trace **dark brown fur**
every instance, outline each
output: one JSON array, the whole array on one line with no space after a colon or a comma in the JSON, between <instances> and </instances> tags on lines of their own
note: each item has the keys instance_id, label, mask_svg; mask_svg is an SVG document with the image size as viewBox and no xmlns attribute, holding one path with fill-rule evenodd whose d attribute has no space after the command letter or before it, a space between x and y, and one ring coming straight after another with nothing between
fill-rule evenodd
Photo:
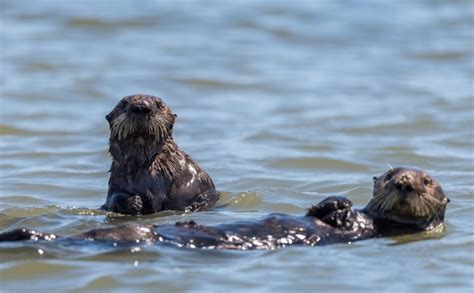
<instances>
[{"instance_id":1,"label":"dark brown fur","mask_svg":"<svg viewBox=\"0 0 474 293\"><path fill-rule=\"evenodd\" d=\"M196 211L208 209L218 201L219 195L210 176L188 155L180 149L173 141L172 131L176 116L166 104L159 98L148 95L131 95L123 98L106 117L110 127L109 151L112 157L112 164L110 170L109 188L106 202L101 208L105 210L127 214L148 214L164 210Z\"/></svg>"},{"instance_id":2,"label":"dark brown fur","mask_svg":"<svg viewBox=\"0 0 474 293\"><path fill-rule=\"evenodd\" d=\"M440 184L428 174L421 170L410 168L392 168L380 176L374 178L374 188L373 197L363 211L378 221L393 222L405 225L411 225L423 230L430 230L444 222L444 219L446 206L449 201Z\"/></svg>"},{"instance_id":3,"label":"dark brown fur","mask_svg":"<svg viewBox=\"0 0 474 293\"><path fill-rule=\"evenodd\" d=\"M355 241L381 236L391 236L430 230L440 227L443 223L446 206L449 201L438 182L422 171L408 168L394 168L374 179L374 196L366 207L361 210L353 209L351 201L343 197L329 197L309 209L306 216L300 217L283 214L271 214L262 219L236 222L211 226L200 225L192 221L179 222L174 225L127 225L110 228L92 230L88 232L67 238L60 238L56 239L65 242L84 241L93 241L102 243L129 242L166 243L182 247L210 249L272 249L297 244L310 246ZM22 229L0 234L0 241L14 241L31 239L55 240L57 236Z\"/></svg>"}]
</instances>

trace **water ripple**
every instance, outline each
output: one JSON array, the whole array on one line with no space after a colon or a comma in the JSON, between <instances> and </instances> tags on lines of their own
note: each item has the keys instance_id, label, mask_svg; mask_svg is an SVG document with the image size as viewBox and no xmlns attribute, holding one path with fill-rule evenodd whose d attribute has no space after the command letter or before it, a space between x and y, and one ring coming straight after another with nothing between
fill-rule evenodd
<instances>
[{"instance_id":1,"label":"water ripple","mask_svg":"<svg viewBox=\"0 0 474 293\"><path fill-rule=\"evenodd\" d=\"M472 231L474 163L472 61L472 1L360 1L192 1L180 6L172 1L113 1L64 1L44 0L27 2L4 0L2 6L2 27L0 137L0 230L24 226L68 236L91 229L132 223L161 224L187 220L210 224L257 218L274 211L302 215L309 206L330 195L348 196L358 208L365 205L372 195L372 177L386 171L388 164L413 166L425 169L438 179L451 200L446 215L446 233L439 239L425 239L423 235L395 239L387 238L315 248L299 247L263 252L233 252L184 250L170 247L144 246L132 253L131 247L108 247L97 245L58 246L53 243L0 244L0 277L3 291L26 291L50 291L65 287L72 291L147 290L169 292L198 291L306 291L313 287L323 291L375 291L380 292L467 291L473 287ZM96 210L105 201L110 158L107 153L108 128L104 117L122 96L138 92L160 95L178 116L173 134L177 143L209 172L224 196L215 210L200 213L164 212L135 218Z\"/></svg>"}]
</instances>

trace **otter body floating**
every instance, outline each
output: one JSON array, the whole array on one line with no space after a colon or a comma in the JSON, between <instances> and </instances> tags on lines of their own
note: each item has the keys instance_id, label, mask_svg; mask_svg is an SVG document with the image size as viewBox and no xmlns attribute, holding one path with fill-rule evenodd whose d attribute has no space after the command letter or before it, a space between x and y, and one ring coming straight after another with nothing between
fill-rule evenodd
<instances>
[{"instance_id":1,"label":"otter body floating","mask_svg":"<svg viewBox=\"0 0 474 293\"><path fill-rule=\"evenodd\" d=\"M177 223L173 225L126 225L102 229L95 229L81 234L65 237L22 229L18 229L0 234L0 241L35 240L58 241L66 244L70 242L121 243L163 243L175 245L179 247L210 249L237 249L241 250L258 249L273 249L297 244L310 246L349 242L382 236L391 236L432 230L443 225L446 206L449 201L438 182L421 170L405 168L394 168L375 178L373 197L364 209L353 209L351 201L343 197L329 197L309 209L305 216L299 217L283 214L271 214L262 219L236 222L211 226L199 225L192 221Z\"/></svg>"}]
</instances>

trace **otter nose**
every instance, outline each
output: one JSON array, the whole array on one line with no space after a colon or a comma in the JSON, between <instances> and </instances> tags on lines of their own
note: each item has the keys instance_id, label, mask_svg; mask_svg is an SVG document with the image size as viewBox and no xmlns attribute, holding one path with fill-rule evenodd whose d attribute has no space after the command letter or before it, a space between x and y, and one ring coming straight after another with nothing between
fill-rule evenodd
<instances>
[{"instance_id":1,"label":"otter nose","mask_svg":"<svg viewBox=\"0 0 474 293\"><path fill-rule=\"evenodd\" d=\"M128 109L129 112L135 114L147 114L152 111L151 110L147 105L143 104L131 104Z\"/></svg>"},{"instance_id":2,"label":"otter nose","mask_svg":"<svg viewBox=\"0 0 474 293\"><path fill-rule=\"evenodd\" d=\"M397 177L395 181L395 187L400 190L403 191L411 191L414 189L414 185L413 178L407 174L401 174L403 175Z\"/></svg>"}]
</instances>

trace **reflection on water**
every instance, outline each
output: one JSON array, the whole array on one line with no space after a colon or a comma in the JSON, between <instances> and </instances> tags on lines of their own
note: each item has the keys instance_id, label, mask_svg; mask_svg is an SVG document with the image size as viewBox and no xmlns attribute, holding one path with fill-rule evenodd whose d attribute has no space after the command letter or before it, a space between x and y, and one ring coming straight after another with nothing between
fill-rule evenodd
<instances>
[{"instance_id":1,"label":"reflection on water","mask_svg":"<svg viewBox=\"0 0 474 293\"><path fill-rule=\"evenodd\" d=\"M29 290L32 284L41 291L59 287L82 291L140 287L172 292L195 290L232 290L307 291L311 288L327 290L438 291L473 288L473 236L474 115L472 49L472 3L468 1L395 1L383 4L375 1L322 1L291 4L287 1L226 3L218 1L184 2L178 5L171 1L114 1L85 1L63 2L43 0L24 4L17 1L2 1L1 33L0 190L0 230L24 227L70 235L94 228L135 222L164 224L189 218L207 224L264 216L268 212L304 213L305 209L328 195L347 195L358 207L367 204L371 193L371 177L385 171L388 165L409 165L426 169L441 182L452 202L448 205L446 231L435 236L424 234L315 248L300 247L264 252L211 252L147 246L138 248L60 247L50 244L2 244L0 248L0 276L3 290ZM104 116L122 96L134 93L148 93L161 96L179 117L175 126L175 140L209 172L224 196L217 210L189 215L169 211L144 217L109 216L95 209L105 201L110 160L107 154L108 130Z\"/></svg>"}]
</instances>

